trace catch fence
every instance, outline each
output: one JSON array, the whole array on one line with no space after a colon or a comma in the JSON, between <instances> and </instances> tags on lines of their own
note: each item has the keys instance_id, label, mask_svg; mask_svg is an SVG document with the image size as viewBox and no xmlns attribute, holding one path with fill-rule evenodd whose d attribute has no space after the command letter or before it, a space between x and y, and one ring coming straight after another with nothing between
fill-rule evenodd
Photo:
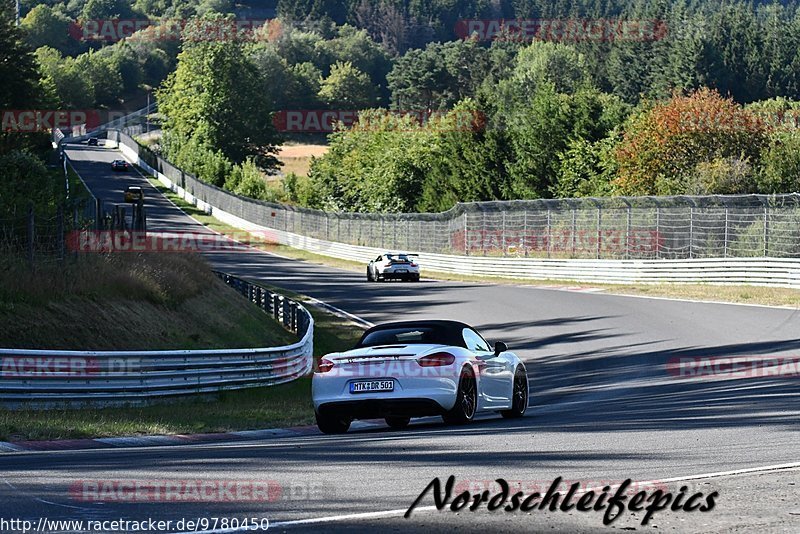
<instances>
[{"instance_id":1,"label":"catch fence","mask_svg":"<svg viewBox=\"0 0 800 534\"><path fill-rule=\"evenodd\" d=\"M387 249L399 249L427 253L475 256L508 256L563 259L684 259L761 257L800 258L800 194L770 195L637 197L549 199L462 203L443 213L336 213L260 201L238 196L202 181L176 167L121 131L109 131L109 137L198 200L255 225L331 242Z\"/></svg>"}]
</instances>

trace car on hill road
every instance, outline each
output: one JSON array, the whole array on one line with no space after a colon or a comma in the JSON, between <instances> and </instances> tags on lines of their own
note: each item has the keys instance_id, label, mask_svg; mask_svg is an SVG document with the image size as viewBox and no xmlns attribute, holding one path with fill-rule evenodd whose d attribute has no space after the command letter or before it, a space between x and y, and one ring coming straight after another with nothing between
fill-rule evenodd
<instances>
[{"instance_id":1,"label":"car on hill road","mask_svg":"<svg viewBox=\"0 0 800 534\"><path fill-rule=\"evenodd\" d=\"M385 252L369 262L366 272L367 281L373 281L378 282L393 279L415 282L420 281L420 269L418 261L418 255L404 252Z\"/></svg>"},{"instance_id":2,"label":"car on hill road","mask_svg":"<svg viewBox=\"0 0 800 534\"><path fill-rule=\"evenodd\" d=\"M325 355L319 362L312 378L312 396L317 424L322 433L334 434L346 432L354 419L384 418L390 428L404 429L413 417L441 416L446 423L457 424L469 423L479 412L498 412L507 418L522 417L528 407L529 389L525 364L501 341L492 348L474 328L461 322L444 320L429 320L388 323L375 326L366 331L352 350Z\"/></svg>"}]
</instances>

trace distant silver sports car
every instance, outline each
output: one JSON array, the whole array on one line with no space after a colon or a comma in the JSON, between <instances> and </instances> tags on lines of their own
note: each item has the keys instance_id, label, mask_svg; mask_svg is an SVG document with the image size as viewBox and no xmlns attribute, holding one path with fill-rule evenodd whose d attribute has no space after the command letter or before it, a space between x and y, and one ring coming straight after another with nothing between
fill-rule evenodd
<instances>
[{"instance_id":1,"label":"distant silver sports car","mask_svg":"<svg viewBox=\"0 0 800 534\"><path fill-rule=\"evenodd\" d=\"M522 417L528 406L528 381L524 363L501 342L497 342L493 350L477 331L464 323L441 320L389 323L376 326L366 331L354 349L345 352L329 354L321 358L312 380L312 395L318 428L325 433L345 433L354 419L384 418L391 428L405 428L413 417L440 415L447 423L465 423L471 421L477 412L486 411L500 412L504 417Z\"/></svg>"},{"instance_id":2,"label":"distant silver sports car","mask_svg":"<svg viewBox=\"0 0 800 534\"><path fill-rule=\"evenodd\" d=\"M408 281L420 281L420 270L418 262L418 255L401 252L385 252L373 260L368 263L366 275L368 281L383 281L391 279L396 279Z\"/></svg>"}]
</instances>

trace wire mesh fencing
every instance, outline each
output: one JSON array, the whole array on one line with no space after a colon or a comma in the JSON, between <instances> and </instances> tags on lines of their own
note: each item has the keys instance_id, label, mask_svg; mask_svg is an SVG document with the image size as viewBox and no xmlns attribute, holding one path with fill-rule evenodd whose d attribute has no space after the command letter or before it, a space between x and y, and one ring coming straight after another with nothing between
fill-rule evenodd
<instances>
[{"instance_id":1,"label":"wire mesh fencing","mask_svg":"<svg viewBox=\"0 0 800 534\"><path fill-rule=\"evenodd\" d=\"M526 200L462 203L443 213L336 213L260 201L238 196L202 181L176 167L122 132L112 131L109 136L132 150L151 167L203 202L259 226L327 241L381 248L445 254L550 258L637 259L666 259L748 257L800 257L800 194L774 195L631 197Z\"/></svg>"},{"instance_id":2,"label":"wire mesh fencing","mask_svg":"<svg viewBox=\"0 0 800 534\"><path fill-rule=\"evenodd\" d=\"M0 255L8 261L25 260L31 268L46 263L63 262L70 258L77 258L84 249L81 245L82 237L92 238L100 233L119 233L146 232L146 212L142 204L135 204L129 207L120 205L106 205L99 199L91 199L63 205L47 211L36 210L31 206L22 214L11 217L0 218Z\"/></svg>"}]
</instances>

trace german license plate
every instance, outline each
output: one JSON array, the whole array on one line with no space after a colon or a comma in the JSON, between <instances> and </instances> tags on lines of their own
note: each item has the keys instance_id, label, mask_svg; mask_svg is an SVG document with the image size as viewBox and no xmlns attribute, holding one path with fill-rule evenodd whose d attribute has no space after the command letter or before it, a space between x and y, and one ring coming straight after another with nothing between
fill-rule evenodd
<instances>
[{"instance_id":1,"label":"german license plate","mask_svg":"<svg viewBox=\"0 0 800 534\"><path fill-rule=\"evenodd\" d=\"M362 381L350 383L350 392L353 394L360 393L393 391L394 387L394 382L391 380L379 380L375 381Z\"/></svg>"},{"instance_id":2,"label":"german license plate","mask_svg":"<svg viewBox=\"0 0 800 534\"><path fill-rule=\"evenodd\" d=\"M394 272L401 273L406 273L409 271L406 269L398 269Z\"/></svg>"}]
</instances>

